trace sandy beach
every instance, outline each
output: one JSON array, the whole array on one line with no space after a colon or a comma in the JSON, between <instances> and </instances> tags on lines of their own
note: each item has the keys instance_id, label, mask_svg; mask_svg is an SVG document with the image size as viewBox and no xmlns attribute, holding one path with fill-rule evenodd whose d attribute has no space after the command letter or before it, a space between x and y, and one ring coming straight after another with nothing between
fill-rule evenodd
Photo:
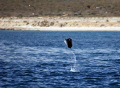
<instances>
[{"instance_id":1,"label":"sandy beach","mask_svg":"<svg viewBox=\"0 0 120 88\"><path fill-rule=\"evenodd\" d=\"M120 17L24 17L20 18L16 17L1 17L0 20L0 30L32 30L49 31L120 31Z\"/></svg>"}]
</instances>

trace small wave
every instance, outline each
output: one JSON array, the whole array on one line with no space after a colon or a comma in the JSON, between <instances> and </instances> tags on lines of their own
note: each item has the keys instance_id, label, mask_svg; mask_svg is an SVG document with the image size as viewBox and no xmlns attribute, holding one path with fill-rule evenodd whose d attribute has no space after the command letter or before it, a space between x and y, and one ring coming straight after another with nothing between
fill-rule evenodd
<instances>
[{"instance_id":1,"label":"small wave","mask_svg":"<svg viewBox=\"0 0 120 88\"><path fill-rule=\"evenodd\" d=\"M79 72L81 71L74 68L72 66L70 71L73 72Z\"/></svg>"}]
</instances>

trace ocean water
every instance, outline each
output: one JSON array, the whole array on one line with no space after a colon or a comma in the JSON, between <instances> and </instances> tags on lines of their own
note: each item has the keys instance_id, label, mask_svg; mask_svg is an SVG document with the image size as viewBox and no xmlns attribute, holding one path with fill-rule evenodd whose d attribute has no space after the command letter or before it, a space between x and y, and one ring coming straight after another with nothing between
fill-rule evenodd
<instances>
[{"instance_id":1,"label":"ocean water","mask_svg":"<svg viewBox=\"0 0 120 88\"><path fill-rule=\"evenodd\" d=\"M75 31L77 32L71 31L72 32L65 31L59 32L61 31L6 31L2 30L1 32L0 30L0 88L120 88L120 32L116 32L114 31L110 32L106 31ZM73 46L72 49L67 48L63 40L67 38L72 38L73 42Z\"/></svg>"}]
</instances>

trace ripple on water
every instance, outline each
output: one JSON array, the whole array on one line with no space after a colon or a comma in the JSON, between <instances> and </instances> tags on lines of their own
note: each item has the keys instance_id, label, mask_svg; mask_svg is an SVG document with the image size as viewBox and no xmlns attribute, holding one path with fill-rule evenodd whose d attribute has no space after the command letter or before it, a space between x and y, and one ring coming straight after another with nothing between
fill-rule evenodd
<instances>
[{"instance_id":1,"label":"ripple on water","mask_svg":"<svg viewBox=\"0 0 120 88\"><path fill-rule=\"evenodd\" d=\"M68 88L102 88L102 87L107 88L119 88L120 84L120 80L119 82L120 76L120 64L119 66L120 60L120 51L118 41L119 43L120 36L119 32L66 32L62 32L61 36L61 32L57 32L25 31L2 31L2 33L0 33L0 82L1 88L43 88L55 88L59 87ZM76 44L74 41L72 51L66 47L64 43L63 40L69 36L73 39L77 39Z\"/></svg>"}]
</instances>

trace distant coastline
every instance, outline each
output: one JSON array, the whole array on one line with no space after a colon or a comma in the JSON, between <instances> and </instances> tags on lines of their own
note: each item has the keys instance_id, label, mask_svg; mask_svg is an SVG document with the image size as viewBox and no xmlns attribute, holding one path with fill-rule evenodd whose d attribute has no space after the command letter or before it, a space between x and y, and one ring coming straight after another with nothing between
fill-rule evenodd
<instances>
[{"instance_id":1,"label":"distant coastline","mask_svg":"<svg viewBox=\"0 0 120 88\"><path fill-rule=\"evenodd\" d=\"M86 30L91 31L99 30L112 31L120 31L120 17L67 17L55 16L51 17L47 16L42 16L44 17L19 17L21 18L17 17L1 17L0 20L0 30L32 30L49 31L85 31L83 30L88 31Z\"/></svg>"}]
</instances>

